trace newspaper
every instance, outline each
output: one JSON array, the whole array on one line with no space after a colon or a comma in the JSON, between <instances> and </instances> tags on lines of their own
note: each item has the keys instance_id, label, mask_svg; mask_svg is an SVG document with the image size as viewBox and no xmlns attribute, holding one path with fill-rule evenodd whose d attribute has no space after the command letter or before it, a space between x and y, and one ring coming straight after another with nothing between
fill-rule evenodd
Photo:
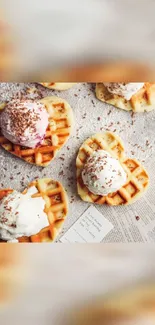
<instances>
[{"instance_id":1,"label":"newspaper","mask_svg":"<svg viewBox=\"0 0 155 325\"><path fill-rule=\"evenodd\" d=\"M24 91L29 87L37 87L37 89L43 96L52 95L56 95L67 100L73 109L75 122L72 135L67 143L59 153L56 159L51 162L50 166L44 169L30 165L17 158L13 157L2 149L0 147L0 188L11 187L21 191L25 188L30 181L37 177L49 177L59 180L63 184L67 191L69 198L70 205L69 212L62 231L56 242L60 242L62 237L75 223L85 212L92 205L82 201L77 194L75 162L78 150L82 143L90 136L98 132L109 130L117 133L122 139L125 145L126 152L126 156L138 159L148 171L150 178L150 185L145 195L139 200L133 204L128 206L112 207L106 205L102 206L94 206L113 226L111 230L106 234L102 240L103 243L114 242L126 243L129 242L146 242L150 243L155 242L155 145L155 140L154 136L155 128L155 110L149 113L133 114L103 103L95 97L94 84L79 83L72 88L66 91L59 92L46 89L36 84L18 84L4 83L0 85L0 101L10 100L14 93Z\"/></svg>"}]
</instances>

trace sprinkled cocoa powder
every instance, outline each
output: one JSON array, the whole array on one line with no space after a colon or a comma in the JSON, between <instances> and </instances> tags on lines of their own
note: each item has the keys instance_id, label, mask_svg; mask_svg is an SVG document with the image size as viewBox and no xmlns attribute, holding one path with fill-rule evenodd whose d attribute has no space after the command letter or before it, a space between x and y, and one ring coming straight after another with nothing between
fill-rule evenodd
<instances>
[{"instance_id":1,"label":"sprinkled cocoa powder","mask_svg":"<svg viewBox=\"0 0 155 325\"><path fill-rule=\"evenodd\" d=\"M40 115L33 108L30 110L27 109L26 105L33 104L35 100L27 100L26 103L23 99L22 101L18 100L13 100L7 104L4 111L4 115L10 117L9 121L2 115L2 121L3 125L7 130L8 124L9 123L10 123L10 127L16 135L18 138L22 137L25 131L29 129L30 134L34 134L36 132L36 128L35 125L38 120L40 120ZM39 103L35 102L35 104L38 104L38 108L42 109L43 105Z\"/></svg>"}]
</instances>

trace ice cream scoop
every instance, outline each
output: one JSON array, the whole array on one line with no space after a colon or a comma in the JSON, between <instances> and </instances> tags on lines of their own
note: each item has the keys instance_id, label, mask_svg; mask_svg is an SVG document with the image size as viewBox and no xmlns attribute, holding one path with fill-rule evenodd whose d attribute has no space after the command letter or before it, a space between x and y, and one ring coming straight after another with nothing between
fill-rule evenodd
<instances>
[{"instance_id":1,"label":"ice cream scoop","mask_svg":"<svg viewBox=\"0 0 155 325\"><path fill-rule=\"evenodd\" d=\"M110 82L112 83L104 83L104 85L108 90L111 93L115 95L118 95L123 97L127 100L130 100L132 96L138 92L144 85L144 83L116 83Z\"/></svg>"},{"instance_id":2,"label":"ice cream scoop","mask_svg":"<svg viewBox=\"0 0 155 325\"><path fill-rule=\"evenodd\" d=\"M48 219L46 213L44 212L45 204L45 200L41 197L31 197L38 192L35 186L29 188L26 194L22 194L14 190L11 194L9 194L0 201L0 238L5 241L18 242L17 238L24 236L30 236L38 233L42 229L49 225Z\"/></svg>"},{"instance_id":3,"label":"ice cream scoop","mask_svg":"<svg viewBox=\"0 0 155 325\"><path fill-rule=\"evenodd\" d=\"M46 109L44 105L38 101L30 100L13 100L6 105L0 116L0 125L1 131L5 138L6 138L13 143L19 145L30 148L35 148L41 144L45 136L48 125L48 114Z\"/></svg>"},{"instance_id":4,"label":"ice cream scoop","mask_svg":"<svg viewBox=\"0 0 155 325\"><path fill-rule=\"evenodd\" d=\"M94 152L93 153L87 160L82 172L82 178L84 183L89 190L91 192L96 195L100 195L105 196L111 193L115 192L123 186L126 182L127 176L124 170L118 160L112 157L110 154L103 150L99 150Z\"/></svg>"}]
</instances>

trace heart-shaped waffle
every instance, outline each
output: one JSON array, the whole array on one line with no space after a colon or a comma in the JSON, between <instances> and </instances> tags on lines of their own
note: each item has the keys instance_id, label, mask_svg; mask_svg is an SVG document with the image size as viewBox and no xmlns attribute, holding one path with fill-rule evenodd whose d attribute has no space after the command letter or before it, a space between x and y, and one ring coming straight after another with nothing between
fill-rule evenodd
<instances>
[{"instance_id":1,"label":"heart-shaped waffle","mask_svg":"<svg viewBox=\"0 0 155 325\"><path fill-rule=\"evenodd\" d=\"M70 88L74 85L76 84L74 83L68 83L70 82L63 83L59 82L61 83L52 83L46 82L40 82L42 83L38 83L46 88L50 89L57 90L61 91L66 90Z\"/></svg>"},{"instance_id":2,"label":"heart-shaped waffle","mask_svg":"<svg viewBox=\"0 0 155 325\"><path fill-rule=\"evenodd\" d=\"M102 134L97 134L86 140L81 147L78 154L76 162L77 172L77 181L78 193L83 201L90 202L101 205L106 203L110 205L125 205L133 203L137 200L143 195L147 188L149 183L149 176L144 168L136 159L128 158L125 155L124 146L122 140L115 134L110 132L106 132ZM83 182L82 177L82 171L87 159L93 152L98 150L104 150L108 152L114 158L118 159L120 163L127 175L127 179L126 184L117 191L106 196L95 195L89 191Z\"/></svg>"},{"instance_id":3,"label":"heart-shaped waffle","mask_svg":"<svg viewBox=\"0 0 155 325\"><path fill-rule=\"evenodd\" d=\"M68 198L66 193L62 185L57 181L50 179L38 179L29 184L28 188L22 194L26 194L27 190L31 187L35 186L38 191L33 197L42 197L45 201L45 212L47 215L49 223L49 226L41 230L39 233L29 237L22 237L18 238L19 243L31 242L35 243L40 242L51 242L55 240L61 230L65 220L68 213ZM5 196L14 191L9 189L5 189L0 191L0 201Z\"/></svg>"},{"instance_id":4,"label":"heart-shaped waffle","mask_svg":"<svg viewBox=\"0 0 155 325\"><path fill-rule=\"evenodd\" d=\"M143 87L134 95L132 96L130 100L127 100L120 96L116 95L110 93L104 85L103 83L99 83L97 84L96 85L96 95L98 99L102 101L112 105L118 108L122 109L139 113L144 112L148 112L154 109L155 109L155 83L145 83Z\"/></svg>"},{"instance_id":5,"label":"heart-shaped waffle","mask_svg":"<svg viewBox=\"0 0 155 325\"><path fill-rule=\"evenodd\" d=\"M12 154L24 160L29 163L44 167L48 166L50 162L54 159L58 151L61 149L68 139L71 133L73 122L73 115L72 110L69 104L65 100L58 97L53 96L44 98L39 101L44 104L48 112L49 116L49 124L47 129L45 138L40 147L32 149L13 144L8 140L0 133L0 144L4 149L8 151Z\"/></svg>"}]
</instances>

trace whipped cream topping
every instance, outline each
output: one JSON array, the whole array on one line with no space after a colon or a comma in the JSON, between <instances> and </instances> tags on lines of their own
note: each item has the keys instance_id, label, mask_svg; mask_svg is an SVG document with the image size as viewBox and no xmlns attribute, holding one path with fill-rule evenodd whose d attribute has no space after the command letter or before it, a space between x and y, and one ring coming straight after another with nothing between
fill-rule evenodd
<instances>
[{"instance_id":1,"label":"whipped cream topping","mask_svg":"<svg viewBox=\"0 0 155 325\"><path fill-rule=\"evenodd\" d=\"M13 242L18 242L17 238L24 236L30 236L38 233L42 229L49 225L48 219L46 214L44 211L45 206L45 202L42 197L38 197L32 198L32 195L38 192L35 186L29 188L26 194L24 194L14 191L10 194L3 198L0 202L0 238L3 240Z\"/></svg>"},{"instance_id":2,"label":"whipped cream topping","mask_svg":"<svg viewBox=\"0 0 155 325\"><path fill-rule=\"evenodd\" d=\"M104 83L104 85L108 90L111 93L115 95L118 95L123 97L127 100L130 100L132 96L138 92L144 85L144 83L116 83L110 82L112 83Z\"/></svg>"},{"instance_id":3,"label":"whipped cream topping","mask_svg":"<svg viewBox=\"0 0 155 325\"><path fill-rule=\"evenodd\" d=\"M105 196L116 191L122 187L126 182L127 176L124 170L117 159L113 158L110 154L103 150L99 150L94 152L93 153L89 158L88 157L86 164L84 166L82 173L82 178L84 183L89 190L91 192L96 195L100 195Z\"/></svg>"},{"instance_id":4,"label":"whipped cream topping","mask_svg":"<svg viewBox=\"0 0 155 325\"><path fill-rule=\"evenodd\" d=\"M30 148L35 148L41 144L45 136L48 125L48 115L47 111L45 107L42 103L32 100L13 100L6 105L0 116L0 126L3 136L13 143L19 145Z\"/></svg>"}]
</instances>

